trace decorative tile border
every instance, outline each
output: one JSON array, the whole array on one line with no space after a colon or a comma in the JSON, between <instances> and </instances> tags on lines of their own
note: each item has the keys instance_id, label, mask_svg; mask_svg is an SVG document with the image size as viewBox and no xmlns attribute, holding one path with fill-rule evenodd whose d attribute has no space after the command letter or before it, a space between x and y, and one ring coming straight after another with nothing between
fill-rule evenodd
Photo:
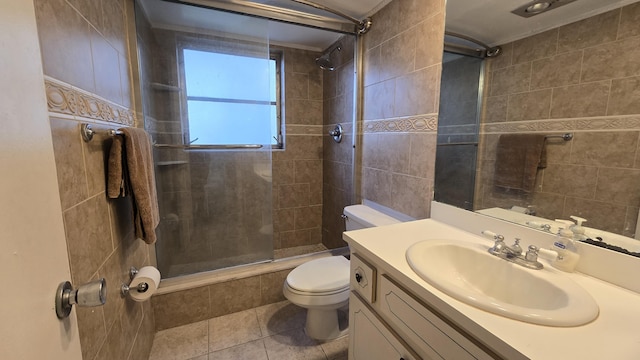
<instances>
[{"instance_id":1,"label":"decorative tile border","mask_svg":"<svg viewBox=\"0 0 640 360\"><path fill-rule=\"evenodd\" d=\"M363 133L392 132L433 132L437 131L437 125L438 119L437 114L430 114L418 116L380 120L369 120L364 122L363 129Z\"/></svg>"},{"instance_id":2,"label":"decorative tile border","mask_svg":"<svg viewBox=\"0 0 640 360\"><path fill-rule=\"evenodd\" d=\"M46 76L45 81L45 89L48 107L49 112L70 115L90 119L111 122L131 126L135 126L136 122L136 117L132 111L122 106L115 104L97 96L51 78Z\"/></svg>"},{"instance_id":3,"label":"decorative tile border","mask_svg":"<svg viewBox=\"0 0 640 360\"><path fill-rule=\"evenodd\" d=\"M587 118L561 119L526 121L481 124L480 133L503 133L526 132L574 131L622 130L640 130L640 115L629 115L627 116L607 116Z\"/></svg>"}]
</instances>

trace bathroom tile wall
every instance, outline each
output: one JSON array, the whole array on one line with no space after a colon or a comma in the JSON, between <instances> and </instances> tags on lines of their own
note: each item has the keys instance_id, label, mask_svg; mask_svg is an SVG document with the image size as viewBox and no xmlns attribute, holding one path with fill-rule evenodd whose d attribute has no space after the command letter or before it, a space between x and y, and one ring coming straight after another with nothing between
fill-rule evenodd
<instances>
[{"instance_id":1,"label":"bathroom tile wall","mask_svg":"<svg viewBox=\"0 0 640 360\"><path fill-rule=\"evenodd\" d=\"M139 303L120 297L118 292L119 284L128 280L129 266L139 267L151 264L150 247L133 236L131 198L111 200L105 196L105 165L111 140L105 135L97 135L90 144L82 141L79 130L79 122L94 122L96 128L103 129L133 124L128 44L126 39L127 19L124 1L34 0L42 54L44 75L48 76L47 92L55 156L73 286L104 277L108 280L107 302L104 306L91 308L76 307L83 359L142 359L148 356L153 339L155 324L150 302Z\"/></svg>"},{"instance_id":2,"label":"bathroom tile wall","mask_svg":"<svg viewBox=\"0 0 640 360\"><path fill-rule=\"evenodd\" d=\"M442 59L445 3L441 0L395 0L373 15L374 26L363 38L365 48L364 61L364 89L363 102L364 122L362 130L363 153L362 164L361 197L374 201L416 218L425 218L429 216L433 185L440 76Z\"/></svg>"},{"instance_id":3,"label":"bathroom tile wall","mask_svg":"<svg viewBox=\"0 0 640 360\"><path fill-rule=\"evenodd\" d=\"M315 58L321 56L320 52L282 47L274 47L283 52L285 93L285 149L273 151L273 206L274 228L274 248L277 249L322 243L323 180L323 75L322 71L315 63Z\"/></svg>"},{"instance_id":4,"label":"bathroom tile wall","mask_svg":"<svg viewBox=\"0 0 640 360\"><path fill-rule=\"evenodd\" d=\"M283 285L287 275L292 269L288 269L244 278L232 280L211 285L160 295L153 296L151 302L155 313L156 323L156 330L162 330L196 322L285 300L282 290Z\"/></svg>"},{"instance_id":5,"label":"bathroom tile wall","mask_svg":"<svg viewBox=\"0 0 640 360\"><path fill-rule=\"evenodd\" d=\"M640 134L640 38L640 2L504 45L504 54L487 62L488 80L483 121L475 208L521 206L536 203L539 216L550 218L567 218L573 214L589 219L587 225L626 235L634 234L640 200L640 163L637 158ZM575 138L571 141L547 140L548 166L539 172L535 189L531 194L511 194L492 186L496 144L500 134L520 131L548 133L574 132Z\"/></svg>"},{"instance_id":6,"label":"bathroom tile wall","mask_svg":"<svg viewBox=\"0 0 640 360\"><path fill-rule=\"evenodd\" d=\"M323 209L322 218L323 244L328 248L336 248L348 245L342 239L342 233L345 229L345 223L341 216L345 206L353 204L353 147L354 89L355 81L354 77L355 69L354 61L355 41L355 36L343 36L340 40L330 46L327 52L339 45L342 50L333 52L332 59L336 67L334 71L323 71L324 87L323 85L324 100L323 113L324 135L335 128L336 124L341 124L344 132L341 143L336 143L331 136L323 136Z\"/></svg>"}]
</instances>

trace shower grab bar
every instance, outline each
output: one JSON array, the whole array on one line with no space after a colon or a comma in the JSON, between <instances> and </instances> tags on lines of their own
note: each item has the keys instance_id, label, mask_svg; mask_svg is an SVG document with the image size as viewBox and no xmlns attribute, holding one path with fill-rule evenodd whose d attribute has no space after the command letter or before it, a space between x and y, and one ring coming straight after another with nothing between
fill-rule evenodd
<instances>
[{"instance_id":1,"label":"shower grab bar","mask_svg":"<svg viewBox=\"0 0 640 360\"><path fill-rule=\"evenodd\" d=\"M167 144L160 144L154 143L153 146L157 148L183 149L186 150L195 150L218 149L259 149L264 146L260 144L248 144L226 145L197 145Z\"/></svg>"},{"instance_id":2,"label":"shower grab bar","mask_svg":"<svg viewBox=\"0 0 640 360\"><path fill-rule=\"evenodd\" d=\"M456 142L452 143L441 143L436 145L439 146L450 146L467 145L471 145L478 146L478 143L476 142Z\"/></svg>"}]
</instances>

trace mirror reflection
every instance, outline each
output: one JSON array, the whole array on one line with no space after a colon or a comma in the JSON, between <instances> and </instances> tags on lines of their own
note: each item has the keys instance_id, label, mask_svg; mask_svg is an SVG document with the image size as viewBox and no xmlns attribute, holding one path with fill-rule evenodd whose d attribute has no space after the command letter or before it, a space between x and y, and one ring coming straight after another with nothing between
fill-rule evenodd
<instances>
[{"instance_id":1,"label":"mirror reflection","mask_svg":"<svg viewBox=\"0 0 640 360\"><path fill-rule=\"evenodd\" d=\"M528 18L516 15L505 1L492 1L493 9L477 10L500 12L501 20L497 22L494 13L485 17L463 6L463 0L450 0L447 4L447 31L474 37L482 45L501 47L499 55L484 58L479 70L468 70L475 58L468 55L448 54L444 55L435 190L435 200L546 231L556 232L560 228L581 223L587 237L619 245L633 252L640 251L636 230L640 205L640 161L637 157L640 133L640 33L640 3L633 1L577 1ZM445 41L461 43L459 39L448 37ZM570 224L554 221L569 220Z\"/></svg>"}]
</instances>

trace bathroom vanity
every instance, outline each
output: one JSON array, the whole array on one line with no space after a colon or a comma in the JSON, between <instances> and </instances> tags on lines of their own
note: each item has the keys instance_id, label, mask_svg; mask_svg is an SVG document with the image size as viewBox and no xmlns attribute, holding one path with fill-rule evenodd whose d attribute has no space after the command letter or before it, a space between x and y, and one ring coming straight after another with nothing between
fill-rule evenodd
<instances>
[{"instance_id":1,"label":"bathroom vanity","mask_svg":"<svg viewBox=\"0 0 640 360\"><path fill-rule=\"evenodd\" d=\"M462 222L471 224L463 231L464 226L454 226L436 218L347 232L343 236L351 248L350 340L349 360L389 359L545 359L640 359L640 296L636 289L629 289L597 278L599 274L563 273L552 267L547 259L541 259L545 269L528 271L542 271L550 279L560 279L574 283L589 294L599 308L599 313L595 319L583 325L568 327L541 325L514 319L481 309L452 297L418 275L407 261L406 253L411 246L424 241L437 240L465 241L475 247L487 249L493 245L492 241L481 236L477 228L486 225L492 227L485 229L504 234L508 242L514 234L521 236L523 247L532 244L545 248L551 238L539 235L520 226L494 220L483 222L482 218ZM519 280L509 285L509 292L524 293L533 298L540 295L529 291L526 281ZM583 267L587 272L600 268L598 264ZM484 275L489 281L496 276L488 270ZM597 262L592 255L581 261ZM637 267L628 269L634 275ZM601 261L611 261L605 255ZM496 257L495 261L506 261ZM563 299L558 302L562 307Z\"/></svg>"}]
</instances>

